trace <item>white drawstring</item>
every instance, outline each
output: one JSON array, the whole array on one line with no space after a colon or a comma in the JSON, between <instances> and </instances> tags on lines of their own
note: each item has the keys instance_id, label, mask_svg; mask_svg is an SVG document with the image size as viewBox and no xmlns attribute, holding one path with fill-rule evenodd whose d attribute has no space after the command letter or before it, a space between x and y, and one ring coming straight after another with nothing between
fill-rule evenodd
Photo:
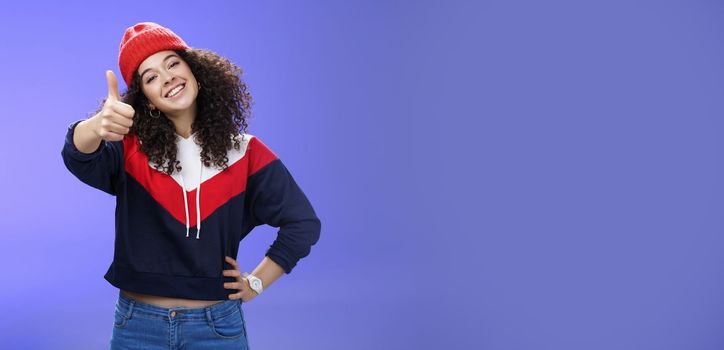
<instances>
[{"instance_id":1,"label":"white drawstring","mask_svg":"<svg viewBox=\"0 0 724 350\"><path fill-rule=\"evenodd\" d=\"M190 236L189 235L189 228L190 230L189 222L189 218L188 207L186 191L185 183L184 182L183 177L179 172L179 176L181 180L182 184L182 194L184 198L186 221L186 237Z\"/></svg>"},{"instance_id":2,"label":"white drawstring","mask_svg":"<svg viewBox=\"0 0 724 350\"><path fill-rule=\"evenodd\" d=\"M200 195L202 178L203 168L203 163L200 159L200 165L199 180L197 188L196 199L197 228L197 234L196 238L200 239L201 220L200 209ZM182 187L182 191L184 199L184 203L186 220L186 237L189 237L190 226L189 219L189 213L187 196L185 183L182 175L179 172L179 178L181 179Z\"/></svg>"},{"instance_id":3,"label":"white drawstring","mask_svg":"<svg viewBox=\"0 0 724 350\"><path fill-rule=\"evenodd\" d=\"M200 202L200 196L202 177L203 166L204 166L200 159L200 166L199 179L196 196L196 202L197 224L197 237L195 238L199 239L199 237L201 226Z\"/></svg>"}]
</instances>

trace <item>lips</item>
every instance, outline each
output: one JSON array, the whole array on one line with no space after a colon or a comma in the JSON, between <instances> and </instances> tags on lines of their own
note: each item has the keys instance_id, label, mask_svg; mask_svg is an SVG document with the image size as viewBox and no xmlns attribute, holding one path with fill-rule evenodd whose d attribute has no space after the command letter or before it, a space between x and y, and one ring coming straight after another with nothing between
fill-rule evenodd
<instances>
[{"instance_id":1,"label":"lips","mask_svg":"<svg viewBox=\"0 0 724 350\"><path fill-rule=\"evenodd\" d=\"M185 87L185 83L181 83L175 86L166 93L164 97L167 98L171 98L173 97L182 91ZM169 96L172 94L173 94L173 96Z\"/></svg>"}]
</instances>

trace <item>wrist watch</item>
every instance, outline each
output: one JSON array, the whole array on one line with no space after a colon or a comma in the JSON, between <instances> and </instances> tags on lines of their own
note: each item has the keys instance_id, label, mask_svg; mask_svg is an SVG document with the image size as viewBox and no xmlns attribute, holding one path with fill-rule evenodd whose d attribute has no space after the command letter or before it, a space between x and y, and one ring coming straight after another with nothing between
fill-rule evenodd
<instances>
[{"instance_id":1,"label":"wrist watch","mask_svg":"<svg viewBox=\"0 0 724 350\"><path fill-rule=\"evenodd\" d=\"M262 280L255 276L251 274L247 274L246 277L249 282L250 286L258 295L262 293L263 289L263 287Z\"/></svg>"}]
</instances>

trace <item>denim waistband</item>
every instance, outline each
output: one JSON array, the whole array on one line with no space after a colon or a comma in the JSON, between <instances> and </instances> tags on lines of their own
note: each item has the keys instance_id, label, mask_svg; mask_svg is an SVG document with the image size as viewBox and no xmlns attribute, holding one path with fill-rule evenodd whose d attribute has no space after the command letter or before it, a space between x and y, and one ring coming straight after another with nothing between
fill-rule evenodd
<instances>
[{"instance_id":1,"label":"denim waistband","mask_svg":"<svg viewBox=\"0 0 724 350\"><path fill-rule=\"evenodd\" d=\"M136 313L140 312L147 315L165 318L172 318L180 320L187 319L202 319L207 318L212 315L219 315L219 317L235 311L234 308L239 308L240 300L236 299L223 301L206 307L192 308L182 306L167 308L142 302L125 295L119 290L117 305L120 309L129 314L132 312Z\"/></svg>"}]
</instances>

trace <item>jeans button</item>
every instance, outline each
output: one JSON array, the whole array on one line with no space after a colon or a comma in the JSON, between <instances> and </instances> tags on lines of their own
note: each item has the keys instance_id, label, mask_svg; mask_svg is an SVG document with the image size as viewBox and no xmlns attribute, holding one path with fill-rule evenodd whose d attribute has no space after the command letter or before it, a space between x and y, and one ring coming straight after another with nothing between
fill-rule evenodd
<instances>
[{"instance_id":1,"label":"jeans button","mask_svg":"<svg viewBox=\"0 0 724 350\"><path fill-rule=\"evenodd\" d=\"M172 311L171 313L171 317L175 317L176 315L176 311Z\"/></svg>"}]
</instances>

